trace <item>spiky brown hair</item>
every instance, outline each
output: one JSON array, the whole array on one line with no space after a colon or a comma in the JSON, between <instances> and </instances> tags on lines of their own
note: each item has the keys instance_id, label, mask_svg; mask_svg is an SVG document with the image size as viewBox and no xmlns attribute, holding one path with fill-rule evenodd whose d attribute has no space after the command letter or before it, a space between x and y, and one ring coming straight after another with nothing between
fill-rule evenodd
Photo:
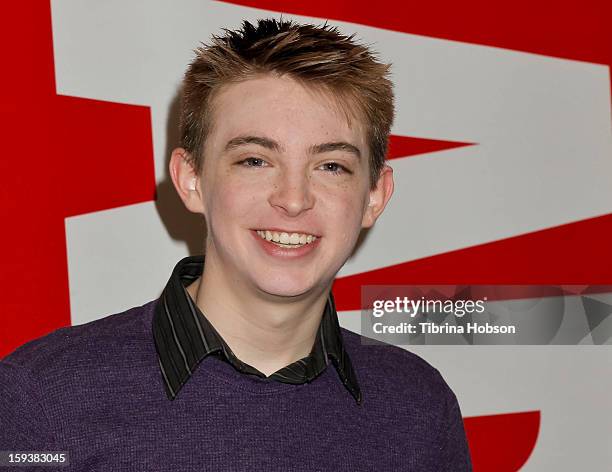
<instances>
[{"instance_id":1,"label":"spiky brown hair","mask_svg":"<svg viewBox=\"0 0 612 472\"><path fill-rule=\"evenodd\" d=\"M247 80L263 73L286 75L309 86L329 92L345 111L349 110L362 121L365 126L370 153L370 187L375 187L385 160L388 138L394 117L393 86L389 78L390 65L377 61L375 52L353 40L354 34L347 37L326 22L322 25L298 24L289 20L259 19L256 26L244 20L241 30L224 29L225 35L213 35L211 44L195 49L196 56L189 66L184 76L181 118L181 146L187 150L198 173L202 170L204 142L211 128L211 106L214 94L223 85Z\"/></svg>"}]
</instances>

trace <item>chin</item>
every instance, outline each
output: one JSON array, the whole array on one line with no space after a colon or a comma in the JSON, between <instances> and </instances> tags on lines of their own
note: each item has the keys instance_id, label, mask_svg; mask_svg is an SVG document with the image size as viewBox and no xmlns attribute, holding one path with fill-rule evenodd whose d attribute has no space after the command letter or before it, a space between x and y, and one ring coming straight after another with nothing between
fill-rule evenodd
<instances>
[{"instance_id":1,"label":"chin","mask_svg":"<svg viewBox=\"0 0 612 472\"><path fill-rule=\"evenodd\" d=\"M304 283L297 283L297 281L287 281L284 283L274 283L258 284L258 288L262 291L270 295L285 297L296 297L305 294L312 290L312 285Z\"/></svg>"}]
</instances>

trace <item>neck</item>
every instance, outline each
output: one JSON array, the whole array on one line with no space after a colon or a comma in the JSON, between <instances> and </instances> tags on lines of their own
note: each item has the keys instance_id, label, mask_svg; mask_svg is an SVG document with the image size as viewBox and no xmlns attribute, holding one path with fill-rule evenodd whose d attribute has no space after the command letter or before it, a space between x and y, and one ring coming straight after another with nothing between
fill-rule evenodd
<instances>
[{"instance_id":1,"label":"neck","mask_svg":"<svg viewBox=\"0 0 612 472\"><path fill-rule=\"evenodd\" d=\"M280 369L306 356L311 352L326 303L330 287L323 291L302 297L285 297L267 296L228 277L214 258L207 256L202 276L187 288L195 303L240 360L254 367L268 376Z\"/></svg>"}]
</instances>

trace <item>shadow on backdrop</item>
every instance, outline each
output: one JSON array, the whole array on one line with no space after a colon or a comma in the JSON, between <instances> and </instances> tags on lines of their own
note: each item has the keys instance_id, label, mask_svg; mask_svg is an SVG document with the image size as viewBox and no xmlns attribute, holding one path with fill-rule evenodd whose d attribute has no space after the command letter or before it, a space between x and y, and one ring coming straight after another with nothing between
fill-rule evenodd
<instances>
[{"instance_id":1,"label":"shadow on backdrop","mask_svg":"<svg viewBox=\"0 0 612 472\"><path fill-rule=\"evenodd\" d=\"M189 255L196 255L203 254L206 237L206 224L203 216L187 210L177 193L172 182L168 169L172 150L179 146L180 137L179 132L179 127L181 92L177 90L168 110L166 129L166 145L164 159L164 179L158 183L156 190L157 197L155 203L159 215L170 237L176 241L183 241L187 246Z\"/></svg>"}]
</instances>

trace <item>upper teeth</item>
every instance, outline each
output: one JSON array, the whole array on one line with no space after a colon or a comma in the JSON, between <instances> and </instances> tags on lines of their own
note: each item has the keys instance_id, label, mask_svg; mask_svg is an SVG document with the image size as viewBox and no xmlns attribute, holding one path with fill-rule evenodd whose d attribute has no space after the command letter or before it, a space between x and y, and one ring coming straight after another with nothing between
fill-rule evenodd
<instances>
[{"instance_id":1,"label":"upper teeth","mask_svg":"<svg viewBox=\"0 0 612 472\"><path fill-rule=\"evenodd\" d=\"M283 244L292 244L296 245L298 244L302 245L304 244L308 244L316 240L317 237L309 234L299 233L294 233L278 232L266 230L258 230L257 234L264 239L275 242Z\"/></svg>"}]
</instances>

